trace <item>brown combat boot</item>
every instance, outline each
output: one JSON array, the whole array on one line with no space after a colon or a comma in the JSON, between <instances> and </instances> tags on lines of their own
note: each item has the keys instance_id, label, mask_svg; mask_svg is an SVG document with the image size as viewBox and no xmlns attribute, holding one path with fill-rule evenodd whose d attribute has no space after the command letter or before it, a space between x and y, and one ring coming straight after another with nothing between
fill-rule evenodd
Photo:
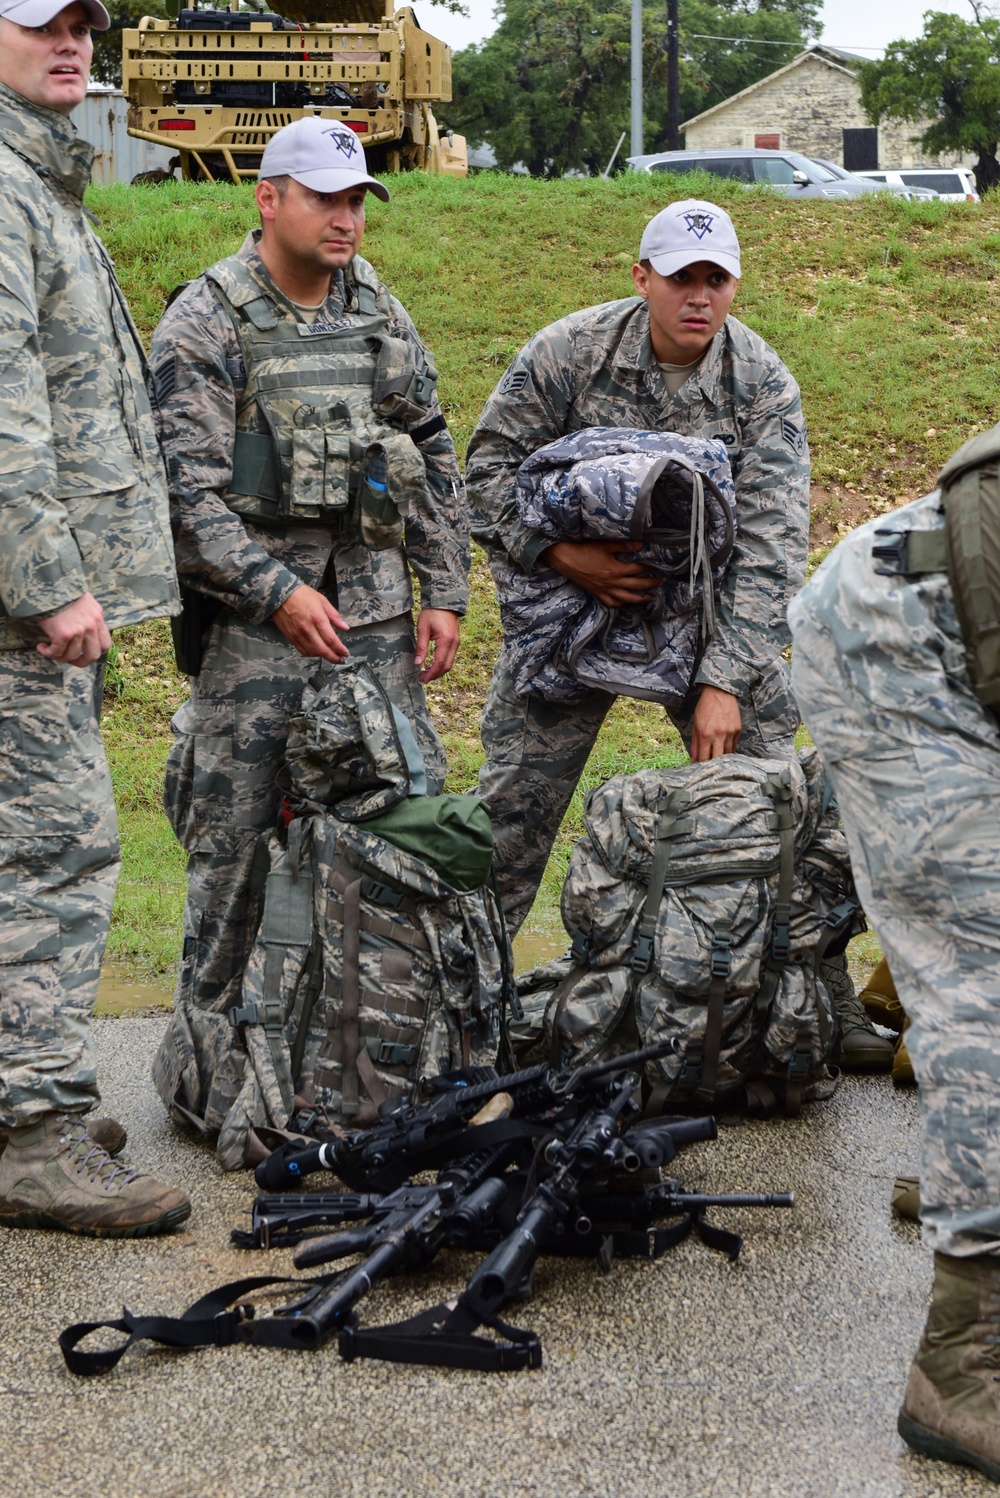
<instances>
[{"instance_id":1,"label":"brown combat boot","mask_svg":"<svg viewBox=\"0 0 1000 1498\"><path fill-rule=\"evenodd\" d=\"M973 1466L997 1483L1000 1478L1000 1256L984 1255L961 1259L936 1252L934 1290L926 1327L912 1365L898 1421L898 1432L912 1449L931 1458Z\"/></svg>"},{"instance_id":2,"label":"brown combat boot","mask_svg":"<svg viewBox=\"0 0 1000 1498\"><path fill-rule=\"evenodd\" d=\"M33 1126L5 1130L6 1146L0 1159L0 1226L57 1229L95 1237L139 1237L161 1232L181 1224L191 1213L188 1197L148 1175L140 1175L115 1162L104 1149L91 1138L84 1118L50 1113Z\"/></svg>"},{"instance_id":3,"label":"brown combat boot","mask_svg":"<svg viewBox=\"0 0 1000 1498\"><path fill-rule=\"evenodd\" d=\"M102 1147L109 1156L119 1155L127 1142L127 1133L123 1125L113 1118L107 1117L93 1118L87 1115L86 1122L87 1132L92 1141ZM6 1138L0 1133L0 1155L6 1147Z\"/></svg>"},{"instance_id":4,"label":"brown combat boot","mask_svg":"<svg viewBox=\"0 0 1000 1498\"><path fill-rule=\"evenodd\" d=\"M117 1156L123 1149L127 1141L127 1134L123 1125L111 1117L92 1118L87 1116L85 1120L87 1132L92 1141L100 1146L110 1156Z\"/></svg>"},{"instance_id":5,"label":"brown combat boot","mask_svg":"<svg viewBox=\"0 0 1000 1498\"><path fill-rule=\"evenodd\" d=\"M895 1042L892 1065L892 1078L894 1086L898 1088L915 1087L917 1082L905 1038L910 1022L908 1017L904 1017L903 1028Z\"/></svg>"},{"instance_id":6,"label":"brown combat boot","mask_svg":"<svg viewBox=\"0 0 1000 1498\"><path fill-rule=\"evenodd\" d=\"M870 1020L896 1034L902 1031L906 1016L885 958L881 958L875 967L859 997Z\"/></svg>"}]
</instances>

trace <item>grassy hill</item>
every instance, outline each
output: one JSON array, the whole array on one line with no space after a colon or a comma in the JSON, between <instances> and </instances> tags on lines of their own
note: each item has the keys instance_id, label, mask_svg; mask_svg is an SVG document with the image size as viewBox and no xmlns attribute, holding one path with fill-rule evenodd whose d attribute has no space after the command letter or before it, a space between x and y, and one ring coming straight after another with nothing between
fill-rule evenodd
<instances>
[{"instance_id":1,"label":"grassy hill","mask_svg":"<svg viewBox=\"0 0 1000 1498\"><path fill-rule=\"evenodd\" d=\"M911 203L881 195L850 201L793 201L699 176L677 181L646 175L549 183L486 174L463 182L413 175L391 182L391 204L371 202L364 251L407 307L436 358L442 401L461 455L487 396L516 350L539 327L576 308L632 294L630 271L644 224L664 203L681 196L711 197L732 212L743 246L744 273L733 310L777 349L801 385L813 460L813 543L817 559L848 528L928 489L940 464L962 441L1000 417L1000 199L977 204ZM125 864L112 933L111 953L136 973L167 972L176 961L184 863L158 807L171 710L183 699L184 685L171 668L164 625L122 633L110 664L106 725L121 813ZM88 196L144 337L149 338L170 289L236 248L257 217L250 189L176 184L156 188L102 187ZM478 722L499 637L490 576L480 556L475 562L473 599L457 669L433 691L432 705L449 752L454 788L469 787L479 762ZM646 704L618 702L588 771L587 784L641 764L678 762L684 754L660 712ZM553 860L541 904L552 906L581 813L578 797Z\"/></svg>"}]
</instances>

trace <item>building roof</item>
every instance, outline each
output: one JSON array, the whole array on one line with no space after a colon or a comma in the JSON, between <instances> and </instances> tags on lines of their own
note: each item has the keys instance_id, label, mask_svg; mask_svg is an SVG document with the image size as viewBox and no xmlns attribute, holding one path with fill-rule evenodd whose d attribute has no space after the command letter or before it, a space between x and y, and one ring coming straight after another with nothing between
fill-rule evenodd
<instances>
[{"instance_id":1,"label":"building roof","mask_svg":"<svg viewBox=\"0 0 1000 1498\"><path fill-rule=\"evenodd\" d=\"M853 76L858 65L868 59L820 43L816 43L795 56L790 62L744 89L682 123L680 128L684 129L693 124L702 121L727 108L736 101L747 97L809 61L815 60L836 71Z\"/></svg>"}]
</instances>

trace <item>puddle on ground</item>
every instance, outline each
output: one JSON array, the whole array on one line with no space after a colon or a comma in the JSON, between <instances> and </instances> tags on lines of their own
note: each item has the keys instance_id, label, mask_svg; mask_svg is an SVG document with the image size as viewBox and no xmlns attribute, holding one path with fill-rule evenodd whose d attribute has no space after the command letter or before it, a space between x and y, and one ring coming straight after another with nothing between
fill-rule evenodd
<instances>
[{"instance_id":1,"label":"puddle on ground","mask_svg":"<svg viewBox=\"0 0 1000 1498\"><path fill-rule=\"evenodd\" d=\"M549 924L529 919L513 940L514 964L516 974L524 973L562 955L569 945L569 938L557 917Z\"/></svg>"},{"instance_id":2,"label":"puddle on ground","mask_svg":"<svg viewBox=\"0 0 1000 1498\"><path fill-rule=\"evenodd\" d=\"M107 962L101 976L95 1013L99 1015L133 1015L173 1009L173 984L171 980L153 981L137 981ZM524 973L563 954L570 942L558 918L546 923L536 918L526 923L513 942L516 974Z\"/></svg>"},{"instance_id":3,"label":"puddle on ground","mask_svg":"<svg viewBox=\"0 0 1000 1498\"><path fill-rule=\"evenodd\" d=\"M101 976L95 1010L97 1015L132 1015L173 1009L173 985L165 980L161 982L142 982L129 978L110 964L105 964Z\"/></svg>"}]
</instances>

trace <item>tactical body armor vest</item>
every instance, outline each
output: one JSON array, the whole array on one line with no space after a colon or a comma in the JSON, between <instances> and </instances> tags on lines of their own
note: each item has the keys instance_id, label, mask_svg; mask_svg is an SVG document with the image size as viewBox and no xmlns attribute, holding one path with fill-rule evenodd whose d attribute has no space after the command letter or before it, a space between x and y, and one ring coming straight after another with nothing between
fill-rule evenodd
<instances>
[{"instance_id":1,"label":"tactical body armor vest","mask_svg":"<svg viewBox=\"0 0 1000 1498\"><path fill-rule=\"evenodd\" d=\"M405 428L426 416L438 375L428 363L417 368L409 344L388 334L390 296L368 263L356 256L345 276L352 298L337 324L299 322L292 307L252 268L235 256L215 264L205 273L236 332L248 380L237 412L232 481L224 500L232 510L257 524L329 525L373 550L391 549L401 544L403 519L426 486L423 459Z\"/></svg>"}]
</instances>

